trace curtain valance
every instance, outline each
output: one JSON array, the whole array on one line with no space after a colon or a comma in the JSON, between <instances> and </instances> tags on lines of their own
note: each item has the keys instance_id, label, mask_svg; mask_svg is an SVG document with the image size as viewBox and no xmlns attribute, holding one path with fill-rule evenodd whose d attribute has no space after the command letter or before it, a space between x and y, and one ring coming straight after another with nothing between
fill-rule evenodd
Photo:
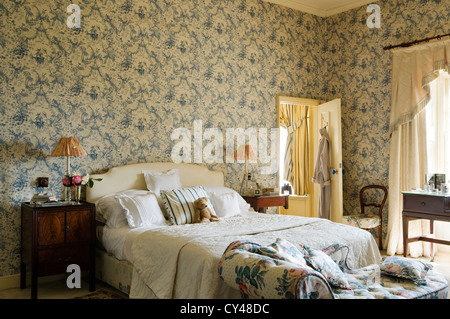
<instances>
[{"instance_id":1,"label":"curtain valance","mask_svg":"<svg viewBox=\"0 0 450 319\"><path fill-rule=\"evenodd\" d=\"M393 56L392 91L392 95L390 121L390 133L394 132L401 125L410 122L426 105L429 101L430 97L429 88L429 83L435 79L438 75L440 70L449 71L450 55L450 39L448 40L442 40L417 46L392 50Z\"/></svg>"}]
</instances>

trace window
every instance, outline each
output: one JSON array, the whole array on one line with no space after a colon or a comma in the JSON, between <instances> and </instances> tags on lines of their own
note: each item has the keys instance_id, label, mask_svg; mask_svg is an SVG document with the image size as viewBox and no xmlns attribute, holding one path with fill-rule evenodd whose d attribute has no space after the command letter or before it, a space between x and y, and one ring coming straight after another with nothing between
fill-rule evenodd
<instances>
[{"instance_id":1,"label":"window","mask_svg":"<svg viewBox=\"0 0 450 319\"><path fill-rule=\"evenodd\" d=\"M430 83L430 90L431 100L426 109L427 127L427 141L428 163L428 173L446 173L446 182L450 183L450 93L450 76L448 73L441 71L439 77Z\"/></svg>"},{"instance_id":2,"label":"window","mask_svg":"<svg viewBox=\"0 0 450 319\"><path fill-rule=\"evenodd\" d=\"M430 84L430 90L431 100L427 106L426 111L426 116L427 126L426 130L427 138L427 151L428 173L444 173L446 176L446 183L450 186L450 75L442 70L439 77ZM436 222L436 236L441 239L450 240L450 223L446 222ZM443 246L438 249L450 252L449 246Z\"/></svg>"},{"instance_id":3,"label":"window","mask_svg":"<svg viewBox=\"0 0 450 319\"><path fill-rule=\"evenodd\" d=\"M279 107L280 146L280 180L281 184L280 187L287 183L291 184L293 194L298 195L302 195L309 194L310 190L310 174L309 153L310 149L309 126L309 111L310 107L308 105L294 104L281 104Z\"/></svg>"}]
</instances>

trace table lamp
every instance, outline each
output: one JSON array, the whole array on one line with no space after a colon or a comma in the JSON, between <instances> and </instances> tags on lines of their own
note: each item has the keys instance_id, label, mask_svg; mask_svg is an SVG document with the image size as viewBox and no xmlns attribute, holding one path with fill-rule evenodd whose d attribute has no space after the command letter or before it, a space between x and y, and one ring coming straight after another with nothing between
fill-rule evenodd
<instances>
[{"instance_id":1,"label":"table lamp","mask_svg":"<svg viewBox=\"0 0 450 319\"><path fill-rule=\"evenodd\" d=\"M247 164L248 160L255 160L257 159L255 154L251 145L245 144L247 145L240 145L236 151L235 150L234 159L237 160L245 160L245 168L244 177L241 184L241 189L240 191L242 195L243 190L243 186L245 181L247 177Z\"/></svg>"},{"instance_id":2,"label":"table lamp","mask_svg":"<svg viewBox=\"0 0 450 319\"><path fill-rule=\"evenodd\" d=\"M56 145L54 149L51 154L51 156L58 157L62 156L66 156L66 175L69 176L71 175L70 164L70 156L86 156L87 154L82 147L76 137L62 137Z\"/></svg>"}]
</instances>

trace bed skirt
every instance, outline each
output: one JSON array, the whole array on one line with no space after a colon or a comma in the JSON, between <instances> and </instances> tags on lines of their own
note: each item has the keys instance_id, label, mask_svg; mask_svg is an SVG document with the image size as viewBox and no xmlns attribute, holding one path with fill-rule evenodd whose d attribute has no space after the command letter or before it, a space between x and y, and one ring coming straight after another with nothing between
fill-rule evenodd
<instances>
[{"instance_id":1,"label":"bed skirt","mask_svg":"<svg viewBox=\"0 0 450 319\"><path fill-rule=\"evenodd\" d=\"M130 291L133 269L133 267L131 263L125 260L120 260L115 257L104 250L97 248L96 251L96 278L115 288L128 295L129 295Z\"/></svg>"}]
</instances>

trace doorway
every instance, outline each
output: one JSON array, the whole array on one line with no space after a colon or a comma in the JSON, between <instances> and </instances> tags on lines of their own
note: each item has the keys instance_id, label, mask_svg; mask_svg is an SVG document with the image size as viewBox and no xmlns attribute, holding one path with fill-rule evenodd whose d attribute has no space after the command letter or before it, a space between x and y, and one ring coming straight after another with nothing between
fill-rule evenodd
<instances>
[{"instance_id":1,"label":"doorway","mask_svg":"<svg viewBox=\"0 0 450 319\"><path fill-rule=\"evenodd\" d=\"M320 100L282 96L278 96L277 101L277 126L280 130L279 155L278 185L281 189L287 182L291 186L292 192L289 198L289 209L280 208L280 213L308 217L317 217L317 211L320 189L320 185L312 182L316 157L320 138L319 129L325 126L330 137L329 158L331 182L331 189L330 220L340 222L343 214L342 169L342 144L341 127L340 98L326 103Z\"/></svg>"}]
</instances>

